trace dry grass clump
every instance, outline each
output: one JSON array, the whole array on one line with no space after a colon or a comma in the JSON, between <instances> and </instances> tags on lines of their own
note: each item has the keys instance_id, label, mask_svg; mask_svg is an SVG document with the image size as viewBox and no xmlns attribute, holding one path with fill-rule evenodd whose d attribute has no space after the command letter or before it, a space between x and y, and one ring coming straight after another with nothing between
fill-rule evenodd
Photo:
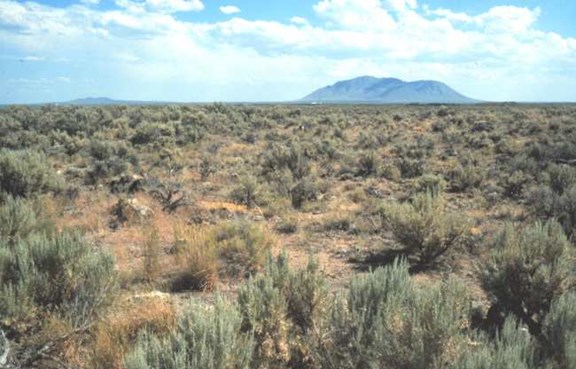
<instances>
[{"instance_id":1,"label":"dry grass clump","mask_svg":"<svg viewBox=\"0 0 576 369\"><path fill-rule=\"evenodd\" d=\"M215 226L201 226L195 225L176 228L174 250L177 255L180 270L172 285L172 290L212 290L222 277L244 277L253 274L261 268L275 241L264 229L245 220L234 220Z\"/></svg>"},{"instance_id":2,"label":"dry grass clump","mask_svg":"<svg viewBox=\"0 0 576 369\"><path fill-rule=\"evenodd\" d=\"M166 335L173 330L176 324L176 314L175 307L167 294L151 293L139 295L126 299L112 310L110 314L102 319L95 327L92 341L90 345L90 362L89 367L96 369L123 369L123 359L140 332L148 331L160 336Z\"/></svg>"},{"instance_id":3,"label":"dry grass clump","mask_svg":"<svg viewBox=\"0 0 576 369\"><path fill-rule=\"evenodd\" d=\"M216 285L219 279L219 264L217 246L210 237L213 227L193 225L192 226L176 227L174 250L178 259L180 270L172 285L172 290L184 290L188 289L197 290L212 290Z\"/></svg>"}]
</instances>

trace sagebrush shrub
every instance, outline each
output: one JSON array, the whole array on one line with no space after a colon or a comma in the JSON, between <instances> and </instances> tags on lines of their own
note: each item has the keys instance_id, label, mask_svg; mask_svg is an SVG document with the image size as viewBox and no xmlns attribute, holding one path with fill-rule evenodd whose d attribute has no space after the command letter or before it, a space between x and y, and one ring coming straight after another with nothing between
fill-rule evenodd
<instances>
[{"instance_id":1,"label":"sagebrush shrub","mask_svg":"<svg viewBox=\"0 0 576 369\"><path fill-rule=\"evenodd\" d=\"M261 187L256 178L251 176L247 176L240 179L239 184L230 192L230 197L233 202L247 206L249 209L260 204L262 200L261 195Z\"/></svg>"},{"instance_id":2,"label":"sagebrush shrub","mask_svg":"<svg viewBox=\"0 0 576 369\"><path fill-rule=\"evenodd\" d=\"M425 168L424 167L424 162L420 160L407 159L403 158L396 161L396 165L400 172L402 178L412 178L420 176L424 173Z\"/></svg>"},{"instance_id":3,"label":"sagebrush shrub","mask_svg":"<svg viewBox=\"0 0 576 369\"><path fill-rule=\"evenodd\" d=\"M281 253L276 260L269 259L265 273L253 279L239 291L238 305L243 318L242 330L254 334L255 345L253 357L255 367L296 367L300 368L313 367L315 351L319 345L317 333L328 306L328 292L325 281L319 271L318 266L314 259L310 259L306 268L295 272L289 268L286 254Z\"/></svg>"},{"instance_id":4,"label":"sagebrush shrub","mask_svg":"<svg viewBox=\"0 0 576 369\"><path fill-rule=\"evenodd\" d=\"M306 201L311 201L317 199L318 195L318 190L316 185L310 177L306 177L298 181L295 185L290 191L292 206L296 209L300 209Z\"/></svg>"},{"instance_id":5,"label":"sagebrush shrub","mask_svg":"<svg viewBox=\"0 0 576 369\"><path fill-rule=\"evenodd\" d=\"M247 369L251 367L252 349L253 344L250 332L246 333L241 333L242 318L235 305L231 304L219 299L214 307L198 304L189 304L179 319L177 330L164 339L150 332L141 334L134 349L125 359L125 369L151 369L155 368L174 369Z\"/></svg>"},{"instance_id":6,"label":"sagebrush shrub","mask_svg":"<svg viewBox=\"0 0 576 369\"><path fill-rule=\"evenodd\" d=\"M576 169L566 165L561 165L551 164L547 170L548 175L550 183L550 187L553 191L559 195L561 195L569 188L576 184Z\"/></svg>"},{"instance_id":7,"label":"sagebrush shrub","mask_svg":"<svg viewBox=\"0 0 576 369\"><path fill-rule=\"evenodd\" d=\"M549 312L545 319L544 326L544 332L546 339L548 356L561 368L576 368L576 292L572 291L561 296L553 302Z\"/></svg>"},{"instance_id":8,"label":"sagebrush shrub","mask_svg":"<svg viewBox=\"0 0 576 369\"><path fill-rule=\"evenodd\" d=\"M363 177L375 176L379 173L380 164L377 156L375 152L372 151L360 154L357 164L357 168L356 175Z\"/></svg>"},{"instance_id":9,"label":"sagebrush shrub","mask_svg":"<svg viewBox=\"0 0 576 369\"><path fill-rule=\"evenodd\" d=\"M0 196L0 239L9 244L14 244L20 239L25 239L33 233L44 232L53 232L50 221L43 213L42 215L38 205L29 200L21 198L15 198L9 195L5 196Z\"/></svg>"},{"instance_id":10,"label":"sagebrush shrub","mask_svg":"<svg viewBox=\"0 0 576 369\"><path fill-rule=\"evenodd\" d=\"M224 261L223 269L226 270L227 274L241 276L253 274L264 264L267 256L275 242L273 238L260 227L245 220L240 219L223 224L215 229L213 236L216 242L220 259Z\"/></svg>"},{"instance_id":11,"label":"sagebrush shrub","mask_svg":"<svg viewBox=\"0 0 576 369\"><path fill-rule=\"evenodd\" d=\"M285 169L289 169L292 175L294 180L299 180L310 174L311 167L310 160L302 149L296 145L290 145L289 147L273 144L263 152L260 158L262 173L264 176L268 176L273 173Z\"/></svg>"},{"instance_id":12,"label":"sagebrush shrub","mask_svg":"<svg viewBox=\"0 0 576 369\"><path fill-rule=\"evenodd\" d=\"M55 172L50 166L46 158L43 154L29 150L17 151L13 151L2 149L0 152L0 192L4 192L16 197L27 197L53 190L59 189L61 184Z\"/></svg>"},{"instance_id":13,"label":"sagebrush shrub","mask_svg":"<svg viewBox=\"0 0 576 369\"><path fill-rule=\"evenodd\" d=\"M482 168L468 164L466 165L460 165L450 173L450 186L452 191L468 191L472 189L479 188L484 181L486 176L485 172Z\"/></svg>"},{"instance_id":14,"label":"sagebrush shrub","mask_svg":"<svg viewBox=\"0 0 576 369\"><path fill-rule=\"evenodd\" d=\"M406 262L398 262L352 280L346 301L334 303L330 324L332 340L326 344L321 357L322 364L326 367L337 368L445 368L455 361L465 342L465 337L459 333L467 324L467 298L463 287L453 281L449 281L436 288L429 289L425 291L419 290L413 285Z\"/></svg>"},{"instance_id":15,"label":"sagebrush shrub","mask_svg":"<svg viewBox=\"0 0 576 369\"><path fill-rule=\"evenodd\" d=\"M571 265L571 259L574 253L560 224L554 221L543 223L536 223L520 230L510 224L506 225L504 231L496 238L492 247L490 260L486 262L482 276L484 287L502 307L506 313L514 315L529 327L531 333L537 336L541 334L542 323L549 310L553 300L563 294L573 281L573 271Z\"/></svg>"},{"instance_id":16,"label":"sagebrush shrub","mask_svg":"<svg viewBox=\"0 0 576 369\"><path fill-rule=\"evenodd\" d=\"M413 192L418 193L430 193L434 197L440 196L444 191L446 187L446 181L441 177L436 175L430 174L425 174L416 180L413 187Z\"/></svg>"},{"instance_id":17,"label":"sagebrush shrub","mask_svg":"<svg viewBox=\"0 0 576 369\"><path fill-rule=\"evenodd\" d=\"M430 265L456 247L470 228L470 224L466 218L459 214L451 214L446 212L444 208L444 199L440 196L433 196L430 192L423 194L417 194L410 203L391 203L384 205L381 211L385 226L392 231L396 239L404 249L407 255L416 257L419 263L423 265Z\"/></svg>"},{"instance_id":18,"label":"sagebrush shrub","mask_svg":"<svg viewBox=\"0 0 576 369\"><path fill-rule=\"evenodd\" d=\"M576 184L563 190L561 196L549 186L544 185L534 188L531 192L529 198L530 202L530 206L534 213L544 221L554 219L560 223L569 238L573 238L576 231Z\"/></svg>"},{"instance_id":19,"label":"sagebrush shrub","mask_svg":"<svg viewBox=\"0 0 576 369\"><path fill-rule=\"evenodd\" d=\"M74 326L80 327L89 323L115 285L114 259L108 253L92 249L79 235L59 234L53 237L42 235L35 235L10 245L3 240L0 244L0 264L2 272L0 276L2 286L0 302L0 312L3 316L19 318L40 311L56 314L66 319Z\"/></svg>"},{"instance_id":20,"label":"sagebrush shrub","mask_svg":"<svg viewBox=\"0 0 576 369\"><path fill-rule=\"evenodd\" d=\"M455 369L507 369L511 368L518 369L534 369L538 368L535 358L537 346L535 341L523 326L513 317L507 318L501 331L497 335L493 341L484 334L480 334L472 339L466 350L464 350L457 364L452 367Z\"/></svg>"}]
</instances>

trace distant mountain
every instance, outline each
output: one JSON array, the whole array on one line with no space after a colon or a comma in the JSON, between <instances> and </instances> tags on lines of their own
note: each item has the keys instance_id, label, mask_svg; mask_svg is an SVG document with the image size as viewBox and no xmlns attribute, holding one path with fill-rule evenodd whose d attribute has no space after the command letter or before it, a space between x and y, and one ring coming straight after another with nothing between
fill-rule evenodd
<instances>
[{"instance_id":1,"label":"distant mountain","mask_svg":"<svg viewBox=\"0 0 576 369\"><path fill-rule=\"evenodd\" d=\"M116 100L105 97L87 97L73 100L65 102L59 104L66 105L120 105L153 105L166 104L169 102L144 101L120 100Z\"/></svg>"},{"instance_id":2,"label":"distant mountain","mask_svg":"<svg viewBox=\"0 0 576 369\"><path fill-rule=\"evenodd\" d=\"M354 102L365 103L384 103L395 104L418 103L424 104L431 103L441 103L464 104L477 103L480 101L472 99L461 94L451 88L442 82L428 80L407 82L394 78L377 78L369 76L364 76L348 80L340 81L332 85L321 88L308 95L299 101L308 102L331 103L350 103Z\"/></svg>"}]
</instances>

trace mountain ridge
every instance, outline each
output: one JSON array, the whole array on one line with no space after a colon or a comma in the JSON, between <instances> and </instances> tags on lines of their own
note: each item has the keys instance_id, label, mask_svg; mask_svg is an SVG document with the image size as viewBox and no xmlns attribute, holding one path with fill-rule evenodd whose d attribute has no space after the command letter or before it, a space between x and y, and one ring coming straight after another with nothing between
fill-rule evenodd
<instances>
[{"instance_id":1,"label":"mountain ridge","mask_svg":"<svg viewBox=\"0 0 576 369\"><path fill-rule=\"evenodd\" d=\"M443 103L466 104L479 103L480 101L466 96L456 91L444 83L433 80L420 80L407 82L396 78L379 78L371 76L362 76L351 79L339 81L333 84L318 89L301 99L302 102L329 103L350 103L354 102L402 104L417 103Z\"/></svg>"},{"instance_id":2,"label":"mountain ridge","mask_svg":"<svg viewBox=\"0 0 576 369\"><path fill-rule=\"evenodd\" d=\"M81 105L85 106L108 105L154 105L167 104L170 102L154 101L149 101L127 100L117 100L106 97L85 97L63 102L57 104L64 105Z\"/></svg>"}]
</instances>

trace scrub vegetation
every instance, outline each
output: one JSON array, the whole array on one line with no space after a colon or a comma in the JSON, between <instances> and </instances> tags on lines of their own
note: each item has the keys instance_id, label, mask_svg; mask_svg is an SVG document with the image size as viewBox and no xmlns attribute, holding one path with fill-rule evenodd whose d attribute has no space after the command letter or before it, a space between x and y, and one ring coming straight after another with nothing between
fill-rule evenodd
<instances>
[{"instance_id":1,"label":"scrub vegetation","mask_svg":"<svg viewBox=\"0 0 576 369\"><path fill-rule=\"evenodd\" d=\"M0 110L0 368L228 368L387 368L402 369L479 368L576 369L576 105L487 104L464 106L422 105L214 105L91 106L10 106Z\"/></svg>"}]
</instances>

